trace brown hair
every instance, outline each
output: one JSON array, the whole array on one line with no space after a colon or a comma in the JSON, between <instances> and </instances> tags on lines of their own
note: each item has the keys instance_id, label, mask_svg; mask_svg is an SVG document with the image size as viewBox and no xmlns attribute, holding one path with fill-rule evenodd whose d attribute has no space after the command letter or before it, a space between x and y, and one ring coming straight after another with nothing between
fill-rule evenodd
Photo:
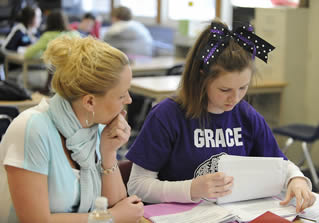
<instances>
[{"instance_id":1,"label":"brown hair","mask_svg":"<svg viewBox=\"0 0 319 223\"><path fill-rule=\"evenodd\" d=\"M122 6L121 6L117 8L115 8L113 9L111 15L111 16L123 21L128 21L132 19L132 13L130 9L126 7Z\"/></svg>"},{"instance_id":2,"label":"brown hair","mask_svg":"<svg viewBox=\"0 0 319 223\"><path fill-rule=\"evenodd\" d=\"M63 35L51 41L50 42L43 56L44 60L49 66L49 68L53 70L54 74L52 81L52 86L55 91L69 102L77 99L84 95L91 94L100 96L104 94L118 83L120 74L124 68L129 62L127 56L119 50L102 41L101 41L89 36L85 38Z\"/></svg>"},{"instance_id":3,"label":"brown hair","mask_svg":"<svg viewBox=\"0 0 319 223\"><path fill-rule=\"evenodd\" d=\"M35 6L31 7L33 6L26 6L26 7L22 9L20 16L18 19L18 21L19 21L28 29L30 25L32 25L34 19L36 15L36 8Z\"/></svg>"},{"instance_id":4,"label":"brown hair","mask_svg":"<svg viewBox=\"0 0 319 223\"><path fill-rule=\"evenodd\" d=\"M219 21L214 20L200 35L188 54L186 60L186 64L177 93L177 96L174 100L182 106L185 110L187 118L205 118L207 114L208 99L207 92L207 88L210 83L222 74L226 72L242 71L247 67L251 68L252 72L255 73L255 66L250 53L245 50L240 46L231 38L228 45L221 53L214 62L210 65L208 69L203 69L203 62L200 57L200 54L207 45L210 37L210 30L215 24L219 24L228 29L227 25L224 24Z\"/></svg>"},{"instance_id":5,"label":"brown hair","mask_svg":"<svg viewBox=\"0 0 319 223\"><path fill-rule=\"evenodd\" d=\"M68 19L66 15L62 11L58 9L54 9L54 10L50 12L47 18L46 25L46 31L67 31L68 29Z\"/></svg>"}]
</instances>

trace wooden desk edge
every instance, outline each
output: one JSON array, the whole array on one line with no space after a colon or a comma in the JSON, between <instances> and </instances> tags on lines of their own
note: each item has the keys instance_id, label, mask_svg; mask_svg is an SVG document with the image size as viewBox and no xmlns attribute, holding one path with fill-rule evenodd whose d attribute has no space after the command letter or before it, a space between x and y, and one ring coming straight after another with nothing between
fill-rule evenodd
<instances>
[{"instance_id":1,"label":"wooden desk edge","mask_svg":"<svg viewBox=\"0 0 319 223\"><path fill-rule=\"evenodd\" d=\"M9 62L17 63L22 64L22 63L33 64L39 64L43 63L43 60L41 58L37 58L25 59L23 55L24 54L12 53L8 53L6 54L5 55L5 59Z\"/></svg>"},{"instance_id":2,"label":"wooden desk edge","mask_svg":"<svg viewBox=\"0 0 319 223\"><path fill-rule=\"evenodd\" d=\"M21 112L31 107L35 106L39 104L43 98L48 98L48 97L37 92L32 94L32 100L28 100L14 101L0 101L0 107L2 104L2 106L6 105L7 106L16 106L19 110Z\"/></svg>"},{"instance_id":3,"label":"wooden desk edge","mask_svg":"<svg viewBox=\"0 0 319 223\"><path fill-rule=\"evenodd\" d=\"M271 83L267 82L265 84L261 84L253 85L249 88L247 94L261 94L274 93L278 92L278 93L282 92L287 85L287 83L285 82L275 82ZM173 94L176 90L172 91L173 90L160 90L160 91L149 88L144 87L139 85L136 85L132 82L130 90L135 93L149 95L154 95L155 98L158 95L169 95Z\"/></svg>"}]
</instances>

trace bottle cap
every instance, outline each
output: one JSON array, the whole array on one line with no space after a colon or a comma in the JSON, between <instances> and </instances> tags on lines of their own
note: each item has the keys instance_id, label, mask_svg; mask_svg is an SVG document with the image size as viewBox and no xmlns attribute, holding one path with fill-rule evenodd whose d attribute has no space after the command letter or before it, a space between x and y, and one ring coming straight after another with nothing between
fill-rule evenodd
<instances>
[{"instance_id":1,"label":"bottle cap","mask_svg":"<svg viewBox=\"0 0 319 223\"><path fill-rule=\"evenodd\" d=\"M108 201L106 197L105 197L99 196L101 197L97 197L95 202L95 206L101 208L107 208L108 204Z\"/></svg>"}]
</instances>

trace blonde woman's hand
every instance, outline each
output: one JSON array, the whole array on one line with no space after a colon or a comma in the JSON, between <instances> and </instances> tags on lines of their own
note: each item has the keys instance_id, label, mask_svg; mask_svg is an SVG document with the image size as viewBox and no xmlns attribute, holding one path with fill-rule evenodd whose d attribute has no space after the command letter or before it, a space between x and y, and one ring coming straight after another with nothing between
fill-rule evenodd
<instances>
[{"instance_id":1,"label":"blonde woman's hand","mask_svg":"<svg viewBox=\"0 0 319 223\"><path fill-rule=\"evenodd\" d=\"M215 198L222 197L231 193L231 188L233 184L233 177L229 176L226 176L225 173L219 172L216 173L208 174L196 177L196 178L192 180L191 189L191 198L194 202L195 201L201 198Z\"/></svg>"},{"instance_id":2,"label":"blonde woman's hand","mask_svg":"<svg viewBox=\"0 0 319 223\"><path fill-rule=\"evenodd\" d=\"M135 195L128 197L120 201L114 206L110 209L110 211L114 219L114 222L126 223L139 222L142 217L143 217L144 211L144 206L140 198L139 198Z\"/></svg>"},{"instance_id":3,"label":"blonde woman's hand","mask_svg":"<svg viewBox=\"0 0 319 223\"><path fill-rule=\"evenodd\" d=\"M131 132L131 128L125 119L126 113L124 109L120 114L115 117L104 129L101 136L101 144L102 148L101 152L106 149L110 152L114 152L127 142L130 136Z\"/></svg>"},{"instance_id":4,"label":"blonde woman's hand","mask_svg":"<svg viewBox=\"0 0 319 223\"><path fill-rule=\"evenodd\" d=\"M301 177L296 177L291 179L288 185L286 196L284 201L280 202L281 205L287 205L293 197L296 197L296 212L298 213L304 210L304 209L313 205L316 199L314 195L311 191L305 179Z\"/></svg>"}]
</instances>

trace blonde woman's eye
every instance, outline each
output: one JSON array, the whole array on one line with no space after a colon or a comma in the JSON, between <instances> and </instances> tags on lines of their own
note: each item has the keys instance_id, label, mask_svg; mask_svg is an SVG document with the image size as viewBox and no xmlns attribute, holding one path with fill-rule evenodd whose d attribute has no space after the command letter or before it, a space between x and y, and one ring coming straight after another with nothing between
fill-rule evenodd
<instances>
[{"instance_id":1,"label":"blonde woman's eye","mask_svg":"<svg viewBox=\"0 0 319 223\"><path fill-rule=\"evenodd\" d=\"M230 90L228 89L220 89L220 91L224 92L228 92Z\"/></svg>"}]
</instances>

